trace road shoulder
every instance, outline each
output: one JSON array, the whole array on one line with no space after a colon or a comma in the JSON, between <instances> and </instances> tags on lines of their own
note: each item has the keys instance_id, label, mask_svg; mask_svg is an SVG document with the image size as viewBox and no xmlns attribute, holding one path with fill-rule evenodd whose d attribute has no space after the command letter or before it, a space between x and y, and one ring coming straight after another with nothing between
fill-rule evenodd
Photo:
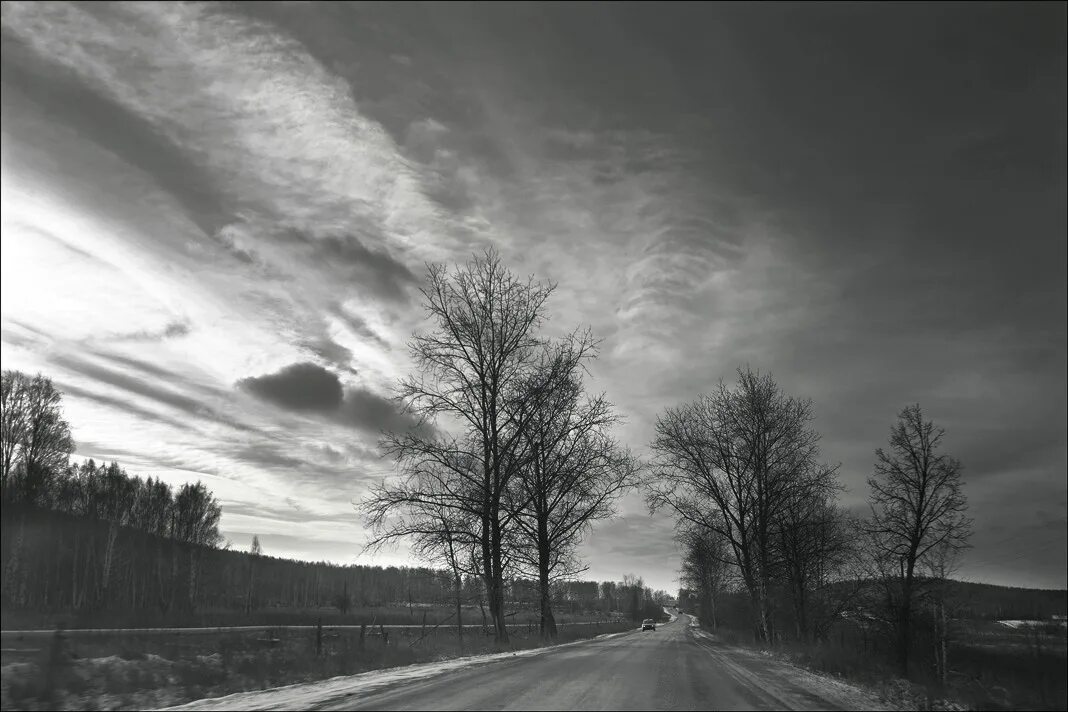
<instances>
[{"instance_id":1,"label":"road shoulder","mask_svg":"<svg viewBox=\"0 0 1068 712\"><path fill-rule=\"evenodd\" d=\"M897 708L879 700L877 695L847 682L802 668L769 654L728 645L696 625L696 619L692 619L688 631L698 645L740 684L756 689L778 707L786 709L875 710L893 710Z\"/></svg>"}]
</instances>

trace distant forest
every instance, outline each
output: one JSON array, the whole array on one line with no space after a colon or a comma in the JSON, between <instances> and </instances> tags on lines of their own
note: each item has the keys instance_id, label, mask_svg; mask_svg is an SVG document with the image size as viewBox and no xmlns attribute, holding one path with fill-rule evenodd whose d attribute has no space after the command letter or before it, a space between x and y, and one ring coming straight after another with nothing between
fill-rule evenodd
<instances>
[{"instance_id":1,"label":"distant forest","mask_svg":"<svg viewBox=\"0 0 1068 712\"><path fill-rule=\"evenodd\" d=\"M220 548L220 505L203 483L186 484L176 490L161 480L132 476L116 463L68 462L74 444L61 411L61 395L47 378L5 370L3 387L2 584L0 592L6 628L10 621L62 620L72 625L220 625L238 622L309 623L307 611L329 609L341 617L371 608L448 604L455 599L451 572L418 567L345 566L282 559L262 554L256 541L251 553ZM625 582L560 581L554 584L554 596L567 611L639 618L657 614L668 596L645 587L640 578L628 576ZM506 600L513 615L537 609L537 582L517 578L507 580ZM485 607L484 589L476 576L464 578L464 597L469 606Z\"/></svg>"},{"instance_id":2,"label":"distant forest","mask_svg":"<svg viewBox=\"0 0 1068 712\"><path fill-rule=\"evenodd\" d=\"M49 619L64 619L71 625L218 625L248 622L299 624L313 622L306 612L324 609L337 620L370 608L450 605L453 592L450 572L420 567L341 566L323 562L311 563L218 548L148 532L111 520L5 501L2 520L3 614L19 611L49 614ZM574 581L558 583L555 592L565 611L570 607L577 613L645 615L645 602L661 604L666 595L623 583ZM537 582L510 579L507 598L512 612L536 612ZM480 583L473 577L465 580L465 597L472 607L484 602ZM40 620L41 616L17 616L25 620ZM480 622L477 616L466 619L470 623Z\"/></svg>"}]
</instances>

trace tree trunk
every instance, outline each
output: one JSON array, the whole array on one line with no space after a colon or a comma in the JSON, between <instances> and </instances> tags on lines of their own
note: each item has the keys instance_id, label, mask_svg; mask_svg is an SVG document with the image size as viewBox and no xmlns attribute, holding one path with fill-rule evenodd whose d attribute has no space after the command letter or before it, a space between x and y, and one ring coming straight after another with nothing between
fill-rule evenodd
<instances>
[{"instance_id":1,"label":"tree trunk","mask_svg":"<svg viewBox=\"0 0 1068 712\"><path fill-rule=\"evenodd\" d=\"M547 556L547 552L540 556L539 584L541 617L540 626L541 637L546 640L555 640L558 635L557 627L552 610L550 585Z\"/></svg>"},{"instance_id":2,"label":"tree trunk","mask_svg":"<svg viewBox=\"0 0 1068 712\"><path fill-rule=\"evenodd\" d=\"M900 607L898 626L899 625L897 645L897 664L899 675L903 678L908 678L909 664L909 651L911 634L910 627L911 612L908 603L903 603Z\"/></svg>"},{"instance_id":3,"label":"tree trunk","mask_svg":"<svg viewBox=\"0 0 1068 712\"><path fill-rule=\"evenodd\" d=\"M500 612L498 605L497 582L494 565L495 559L491 540L490 523L490 516L483 516L483 529L481 541L483 564L482 576L486 591L487 602L494 629L495 638L499 642L499 634L498 619ZM485 618L485 612L482 617Z\"/></svg>"},{"instance_id":4,"label":"tree trunk","mask_svg":"<svg viewBox=\"0 0 1068 712\"><path fill-rule=\"evenodd\" d=\"M809 629L807 617L807 605L804 583L802 582L797 585L795 593L795 620L798 640L803 641L807 641L809 636Z\"/></svg>"},{"instance_id":5,"label":"tree trunk","mask_svg":"<svg viewBox=\"0 0 1068 712\"><path fill-rule=\"evenodd\" d=\"M939 629L940 634L941 662L941 684L944 689L948 680L948 647L947 642L948 634L944 600L939 600L940 617L941 619Z\"/></svg>"},{"instance_id":6,"label":"tree trunk","mask_svg":"<svg viewBox=\"0 0 1068 712\"><path fill-rule=\"evenodd\" d=\"M494 617L495 633L495 639L498 644L509 644L509 638L504 615L503 569L501 532L499 520L495 516L491 520L492 527L491 532L491 557L493 588L490 594L490 600L491 613Z\"/></svg>"},{"instance_id":7,"label":"tree trunk","mask_svg":"<svg viewBox=\"0 0 1068 712\"><path fill-rule=\"evenodd\" d=\"M914 567L914 553L906 562L903 580L902 593L899 615L899 625L897 647L897 661L898 671L902 678L908 679L909 671L909 660L911 641L911 628Z\"/></svg>"},{"instance_id":8,"label":"tree trunk","mask_svg":"<svg viewBox=\"0 0 1068 712\"><path fill-rule=\"evenodd\" d=\"M457 622L458 637L459 645L462 652L463 642L462 600L462 579L459 573L454 570L454 579L455 599Z\"/></svg>"}]
</instances>

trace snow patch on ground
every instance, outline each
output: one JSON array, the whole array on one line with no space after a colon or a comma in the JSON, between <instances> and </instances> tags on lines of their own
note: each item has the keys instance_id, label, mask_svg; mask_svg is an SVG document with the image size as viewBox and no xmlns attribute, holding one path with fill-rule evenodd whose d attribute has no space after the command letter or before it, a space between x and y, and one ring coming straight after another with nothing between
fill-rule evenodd
<instances>
[{"instance_id":1,"label":"snow patch on ground","mask_svg":"<svg viewBox=\"0 0 1068 712\"><path fill-rule=\"evenodd\" d=\"M506 659L532 657L565 647L618 637L630 631L602 634L594 638L557 645L512 652L496 653L459 658L433 663L422 663L402 667L371 671L355 675L337 677L314 682L298 684L252 692L237 693L221 697L200 700L164 709L167 710L275 710L308 709L342 697L369 694L390 686L424 679L449 672Z\"/></svg>"},{"instance_id":2,"label":"snow patch on ground","mask_svg":"<svg viewBox=\"0 0 1068 712\"><path fill-rule=\"evenodd\" d=\"M1003 626L1014 629L1027 628L1051 625L1055 625L1068 626L1068 621L1062 620L1000 620L996 622Z\"/></svg>"}]
</instances>

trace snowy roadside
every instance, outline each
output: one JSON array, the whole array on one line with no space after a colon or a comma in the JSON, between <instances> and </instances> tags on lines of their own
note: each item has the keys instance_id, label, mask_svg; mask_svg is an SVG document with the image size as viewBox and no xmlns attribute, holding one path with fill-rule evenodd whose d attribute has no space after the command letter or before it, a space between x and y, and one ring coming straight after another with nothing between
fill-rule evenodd
<instances>
[{"instance_id":1,"label":"snowy roadside","mask_svg":"<svg viewBox=\"0 0 1068 712\"><path fill-rule=\"evenodd\" d=\"M511 652L487 654L371 671L355 675L337 677L314 682L302 683L258 691L236 693L220 697L200 700L162 709L169 710L283 710L308 708L320 705L333 699L356 695L366 695L394 685L422 680L445 673L507 659L534 657L548 652L597 640L606 640L624 635L632 631L603 634L592 638L556 645Z\"/></svg>"},{"instance_id":2,"label":"snowy roadside","mask_svg":"<svg viewBox=\"0 0 1068 712\"><path fill-rule=\"evenodd\" d=\"M742 680L778 698L785 703L797 697L800 691L843 709L862 710L894 710L899 709L880 700L877 693L837 678L798 666L790 661L766 651L757 651L731 645L726 651L724 644L706 631L700 629L698 619L691 615L689 625L695 638L710 644L715 643L716 648L704 646L737 679Z\"/></svg>"}]
</instances>

